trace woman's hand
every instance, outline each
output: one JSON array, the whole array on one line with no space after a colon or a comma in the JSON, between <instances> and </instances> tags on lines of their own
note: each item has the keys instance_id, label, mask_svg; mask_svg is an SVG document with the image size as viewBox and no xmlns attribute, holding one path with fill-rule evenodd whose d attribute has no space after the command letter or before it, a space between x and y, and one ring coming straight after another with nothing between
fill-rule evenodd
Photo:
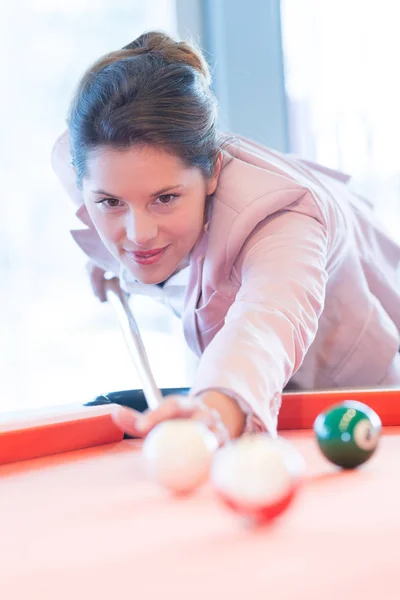
<instances>
[{"instance_id":1,"label":"woman's hand","mask_svg":"<svg viewBox=\"0 0 400 600\"><path fill-rule=\"evenodd\" d=\"M105 271L90 261L86 266L87 273L88 273L92 289L96 297L102 302L106 302L107 300L105 289Z\"/></svg>"},{"instance_id":2,"label":"woman's hand","mask_svg":"<svg viewBox=\"0 0 400 600\"><path fill-rule=\"evenodd\" d=\"M219 392L210 391L203 394L201 398L188 396L170 396L156 409L142 413L123 407L118 407L113 415L116 423L125 433L134 437L145 437L153 427L164 421L179 418L187 418L200 420L215 434L221 446L230 439L237 437L243 432L245 417L235 400Z\"/></svg>"}]
</instances>

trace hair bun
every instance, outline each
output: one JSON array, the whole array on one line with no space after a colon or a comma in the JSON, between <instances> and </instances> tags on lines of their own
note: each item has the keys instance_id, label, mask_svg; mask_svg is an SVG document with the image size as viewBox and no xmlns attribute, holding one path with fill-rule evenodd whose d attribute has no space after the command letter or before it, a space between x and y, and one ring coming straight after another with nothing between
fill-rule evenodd
<instances>
[{"instance_id":1,"label":"hair bun","mask_svg":"<svg viewBox=\"0 0 400 600\"><path fill-rule=\"evenodd\" d=\"M177 62L186 64L197 70L203 77L205 85L209 87L211 83L211 76L209 67L201 51L193 43L183 42L178 42L168 35L162 32L156 31L151 31L143 34L129 44L123 47L123 50L129 50L134 51L134 54L149 53L161 53L168 62Z\"/></svg>"}]
</instances>

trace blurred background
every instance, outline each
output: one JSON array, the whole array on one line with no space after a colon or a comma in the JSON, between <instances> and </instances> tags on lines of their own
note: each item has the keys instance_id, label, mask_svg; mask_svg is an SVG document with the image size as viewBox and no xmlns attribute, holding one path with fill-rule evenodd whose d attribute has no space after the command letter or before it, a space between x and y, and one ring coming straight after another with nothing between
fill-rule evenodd
<instances>
[{"instance_id":1,"label":"blurred background","mask_svg":"<svg viewBox=\"0 0 400 600\"><path fill-rule=\"evenodd\" d=\"M50 164L51 148L64 128L68 105L77 81L87 66L101 55L125 45L146 30L159 28L181 39L191 38L204 49L214 73L214 88L220 104L220 128L250 137L277 150L292 152L353 175L353 186L373 200L376 211L394 238L400 241L400 154L397 144L400 134L400 88L397 81L400 50L397 3L389 0L182 0L22 0L2 6L0 46L2 61L0 176L2 191L0 218L0 274L1 296L0 327L0 413L32 407L85 401L108 391L140 387L111 308L98 302L92 294L85 272L86 258L72 240L68 230L76 226L73 207L57 181ZM159 386L190 386L194 362L185 346L179 321L162 304L139 296L131 299Z\"/></svg>"}]
</instances>

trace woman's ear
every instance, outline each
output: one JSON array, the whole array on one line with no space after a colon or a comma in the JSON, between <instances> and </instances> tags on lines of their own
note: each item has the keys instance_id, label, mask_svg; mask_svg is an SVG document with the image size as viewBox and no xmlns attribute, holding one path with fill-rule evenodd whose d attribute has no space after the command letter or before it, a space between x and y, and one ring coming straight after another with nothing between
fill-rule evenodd
<instances>
[{"instance_id":1,"label":"woman's ear","mask_svg":"<svg viewBox=\"0 0 400 600\"><path fill-rule=\"evenodd\" d=\"M207 186L207 196L211 195L215 192L218 182L222 166L223 156L222 152L221 150L218 154L215 164L213 175L208 179Z\"/></svg>"}]
</instances>

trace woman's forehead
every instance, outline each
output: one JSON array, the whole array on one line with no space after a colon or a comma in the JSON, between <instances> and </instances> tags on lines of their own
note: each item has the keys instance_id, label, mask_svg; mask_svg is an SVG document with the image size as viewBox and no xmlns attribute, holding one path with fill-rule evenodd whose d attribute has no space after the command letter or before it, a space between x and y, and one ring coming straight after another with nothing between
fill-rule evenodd
<instances>
[{"instance_id":1,"label":"woman's forehead","mask_svg":"<svg viewBox=\"0 0 400 600\"><path fill-rule=\"evenodd\" d=\"M97 188L108 189L113 185L113 192L117 195L117 187L120 191L126 189L147 192L169 186L190 185L200 180L201 174L199 170L193 167L188 167L175 155L166 152L162 149L145 146L143 147L135 147L122 150L104 147L91 152L88 158L88 168L84 183L84 187L92 191Z\"/></svg>"},{"instance_id":2,"label":"woman's forehead","mask_svg":"<svg viewBox=\"0 0 400 600\"><path fill-rule=\"evenodd\" d=\"M94 168L99 167L102 169L107 166L114 169L119 167L124 168L128 166L132 169L139 170L144 169L153 170L168 169L179 170L186 169L186 167L179 157L160 148L146 145L147 146L136 146L122 149L111 147L102 147L92 150L88 155L88 161Z\"/></svg>"}]
</instances>

